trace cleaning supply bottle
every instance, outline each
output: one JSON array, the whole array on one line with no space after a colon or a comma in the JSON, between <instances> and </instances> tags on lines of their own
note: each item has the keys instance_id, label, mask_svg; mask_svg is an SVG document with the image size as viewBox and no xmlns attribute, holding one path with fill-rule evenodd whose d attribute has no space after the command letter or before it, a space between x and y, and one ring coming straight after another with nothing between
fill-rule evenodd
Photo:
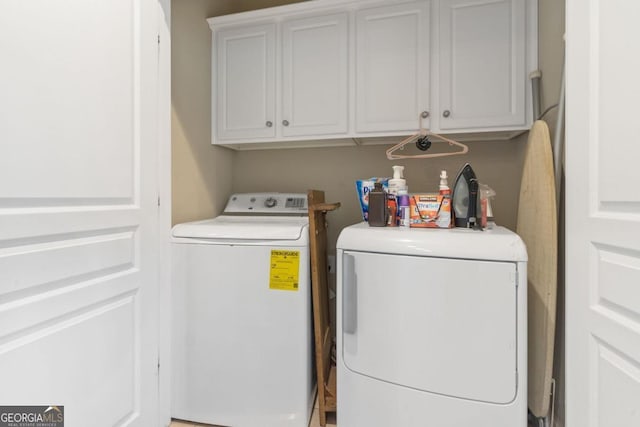
<instances>
[{"instance_id":1,"label":"cleaning supply bottle","mask_svg":"<svg viewBox=\"0 0 640 427\"><path fill-rule=\"evenodd\" d=\"M446 195L451 196L451 191L448 185L447 177L447 173L446 170L442 170L440 174L440 178L439 193L441 195Z\"/></svg>"},{"instance_id":2,"label":"cleaning supply bottle","mask_svg":"<svg viewBox=\"0 0 640 427\"><path fill-rule=\"evenodd\" d=\"M388 218L387 201L387 192L382 188L382 183L376 182L374 185L374 189L369 192L369 205L368 220L369 226L382 227L387 225Z\"/></svg>"},{"instance_id":3,"label":"cleaning supply bottle","mask_svg":"<svg viewBox=\"0 0 640 427\"><path fill-rule=\"evenodd\" d=\"M398 226L398 211L397 196L387 192L387 212L388 216L387 221L387 226L394 227Z\"/></svg>"},{"instance_id":4,"label":"cleaning supply bottle","mask_svg":"<svg viewBox=\"0 0 640 427\"><path fill-rule=\"evenodd\" d=\"M390 194L396 195L398 194L398 190L403 189L407 190L406 180L403 177L404 166L394 165L393 168L393 178L388 181L388 189Z\"/></svg>"},{"instance_id":5,"label":"cleaning supply bottle","mask_svg":"<svg viewBox=\"0 0 640 427\"><path fill-rule=\"evenodd\" d=\"M398 191L397 200L398 207L399 225L402 227L410 228L410 199L406 189L402 189Z\"/></svg>"}]
</instances>

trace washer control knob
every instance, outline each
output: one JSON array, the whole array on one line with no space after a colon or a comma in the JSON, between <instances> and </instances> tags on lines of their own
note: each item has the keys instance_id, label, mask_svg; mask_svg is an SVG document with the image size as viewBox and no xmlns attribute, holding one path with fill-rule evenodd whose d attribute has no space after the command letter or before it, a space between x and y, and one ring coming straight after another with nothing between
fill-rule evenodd
<instances>
[{"instance_id":1,"label":"washer control knob","mask_svg":"<svg viewBox=\"0 0 640 427\"><path fill-rule=\"evenodd\" d=\"M274 197L270 197L266 199L264 203L265 207L270 208L272 208L276 206L277 204L277 199L273 198Z\"/></svg>"}]
</instances>

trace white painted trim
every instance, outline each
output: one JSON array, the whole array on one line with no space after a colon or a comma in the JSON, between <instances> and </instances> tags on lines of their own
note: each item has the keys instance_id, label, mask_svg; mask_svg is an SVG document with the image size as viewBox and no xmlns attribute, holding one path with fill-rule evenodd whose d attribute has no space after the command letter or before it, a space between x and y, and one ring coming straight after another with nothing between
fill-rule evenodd
<instances>
[{"instance_id":1,"label":"white painted trim","mask_svg":"<svg viewBox=\"0 0 640 427\"><path fill-rule=\"evenodd\" d=\"M158 275L159 288L158 309L158 350L160 365L158 384L159 402L158 415L159 425L167 427L171 422L171 336L166 332L171 330L170 304L171 298L171 262L170 251L171 209L172 205L171 200L171 0L158 0L158 14L157 18L158 34L160 38L158 64L158 166L158 194L160 202L159 211L159 253L160 261Z\"/></svg>"},{"instance_id":2,"label":"white painted trim","mask_svg":"<svg viewBox=\"0 0 640 427\"><path fill-rule=\"evenodd\" d=\"M213 145L218 145L240 150L244 146L254 144L263 144L265 149L275 148L280 143L283 148L306 147L325 147L351 145L356 144L348 142L356 138L366 143L370 142L374 143L384 137L388 144L392 145L396 143L405 136L412 135L414 131L401 131L397 132L372 132L370 136L365 133L352 133L346 134L297 136L291 137L267 138L218 139ZM469 132L462 132L458 129L453 133L441 132L439 133L463 141L509 140L523 132L522 127L517 127L503 128L495 127L493 128L487 128L480 131L476 130Z\"/></svg>"},{"instance_id":3,"label":"white painted trim","mask_svg":"<svg viewBox=\"0 0 640 427\"><path fill-rule=\"evenodd\" d=\"M260 19L274 19L278 20L285 17L289 18L310 13L314 13L336 9L343 11L365 4L368 6L383 5L413 1L414 0L312 0L286 5L214 17L207 19L211 29L218 29L227 25L236 25L245 23L253 25L258 24Z\"/></svg>"}]
</instances>

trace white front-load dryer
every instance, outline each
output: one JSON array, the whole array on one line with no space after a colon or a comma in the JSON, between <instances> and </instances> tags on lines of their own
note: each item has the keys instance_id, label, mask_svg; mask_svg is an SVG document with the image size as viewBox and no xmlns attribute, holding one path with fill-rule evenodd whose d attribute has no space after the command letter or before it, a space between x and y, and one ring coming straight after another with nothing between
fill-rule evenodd
<instances>
[{"instance_id":1,"label":"white front-load dryer","mask_svg":"<svg viewBox=\"0 0 640 427\"><path fill-rule=\"evenodd\" d=\"M426 229L378 228L362 223L344 229L338 239L338 296L337 348L338 426L343 427L527 427L527 317L526 248L517 235L501 227L483 231L467 229Z\"/></svg>"},{"instance_id":2,"label":"white front-load dryer","mask_svg":"<svg viewBox=\"0 0 640 427\"><path fill-rule=\"evenodd\" d=\"M173 228L172 319L172 418L233 427L307 427L312 410L315 391L312 352L312 327L307 202L305 194L260 194L233 194L222 216L213 219L177 225Z\"/></svg>"}]
</instances>

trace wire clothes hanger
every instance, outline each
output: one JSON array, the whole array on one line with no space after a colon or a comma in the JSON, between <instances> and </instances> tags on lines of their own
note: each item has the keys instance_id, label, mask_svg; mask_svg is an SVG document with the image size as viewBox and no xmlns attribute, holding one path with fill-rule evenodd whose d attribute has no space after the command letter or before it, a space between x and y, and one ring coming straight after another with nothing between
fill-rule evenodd
<instances>
[{"instance_id":1,"label":"wire clothes hanger","mask_svg":"<svg viewBox=\"0 0 640 427\"><path fill-rule=\"evenodd\" d=\"M468 146L459 142L453 140L432 132L424 128L422 124L423 115L419 115L419 131L403 140L397 144L386 150L386 155L389 160L415 158L432 158L449 156L466 154L468 151ZM451 146L456 146L461 147L461 150L452 152L425 154L405 155L398 154L394 154L395 151L404 149L405 145L418 141L429 136L433 136L447 142ZM425 140L428 145L424 148L419 146L418 148L425 151L431 146L431 141Z\"/></svg>"}]
</instances>

